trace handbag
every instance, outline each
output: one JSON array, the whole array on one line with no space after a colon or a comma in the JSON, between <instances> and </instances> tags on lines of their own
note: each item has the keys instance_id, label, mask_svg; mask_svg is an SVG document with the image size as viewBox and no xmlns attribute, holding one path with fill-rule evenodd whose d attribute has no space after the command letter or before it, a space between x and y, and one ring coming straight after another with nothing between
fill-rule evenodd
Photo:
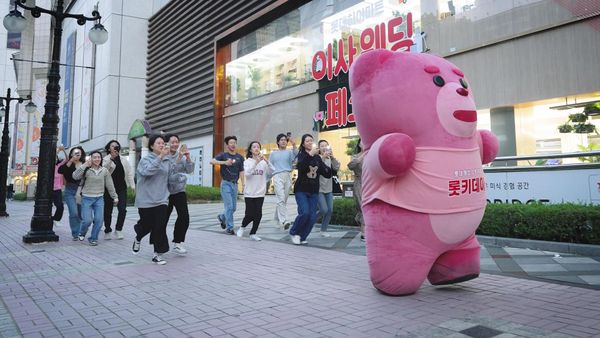
<instances>
[{"instance_id":1,"label":"handbag","mask_svg":"<svg viewBox=\"0 0 600 338\"><path fill-rule=\"evenodd\" d=\"M77 204L81 204L82 202L82 190L83 186L80 184L78 187L78 188L75 195L76 203Z\"/></svg>"},{"instance_id":2,"label":"handbag","mask_svg":"<svg viewBox=\"0 0 600 338\"><path fill-rule=\"evenodd\" d=\"M342 194L343 190L341 186L341 184L337 176L337 171L333 171L332 179L332 183L333 185L332 190L333 194Z\"/></svg>"},{"instance_id":3,"label":"handbag","mask_svg":"<svg viewBox=\"0 0 600 338\"><path fill-rule=\"evenodd\" d=\"M90 167L86 168L85 168L82 178L75 195L76 203L77 204L81 204L82 202L82 190L84 186L86 178L86 174L89 168Z\"/></svg>"}]
</instances>

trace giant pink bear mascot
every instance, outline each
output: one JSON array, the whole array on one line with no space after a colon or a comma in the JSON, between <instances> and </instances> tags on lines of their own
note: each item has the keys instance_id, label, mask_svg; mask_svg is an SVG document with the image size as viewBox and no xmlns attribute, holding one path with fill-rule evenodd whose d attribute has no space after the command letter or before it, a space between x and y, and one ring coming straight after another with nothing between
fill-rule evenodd
<instances>
[{"instance_id":1,"label":"giant pink bear mascot","mask_svg":"<svg viewBox=\"0 0 600 338\"><path fill-rule=\"evenodd\" d=\"M366 228L366 246L371 279L375 287L385 294L402 295L415 293L426 278L434 285L457 283L478 277L480 270L480 246L475 236L475 231L483 216L486 204L484 176L481 163L490 163L498 152L498 141L490 131L476 131L477 115L472 93L462 71L450 62L434 55L376 50L361 55L351 66L350 83L353 110L358 130L366 153L363 168L362 206Z\"/></svg>"}]
</instances>

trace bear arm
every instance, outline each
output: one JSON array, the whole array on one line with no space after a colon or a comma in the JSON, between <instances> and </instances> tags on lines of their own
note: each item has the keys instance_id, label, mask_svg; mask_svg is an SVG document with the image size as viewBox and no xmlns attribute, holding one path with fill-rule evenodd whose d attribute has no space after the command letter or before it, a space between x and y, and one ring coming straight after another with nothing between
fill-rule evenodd
<instances>
[{"instance_id":1,"label":"bear arm","mask_svg":"<svg viewBox=\"0 0 600 338\"><path fill-rule=\"evenodd\" d=\"M365 159L365 161L372 170L373 173L382 178L389 178L403 175L409 170L415 159L416 149L413 141L407 134L395 133L380 137L371 147Z\"/></svg>"},{"instance_id":2,"label":"bear arm","mask_svg":"<svg viewBox=\"0 0 600 338\"><path fill-rule=\"evenodd\" d=\"M482 163L483 164L491 163L496 157L498 153L499 147L499 143L497 138L491 131L485 130L479 130L479 143L481 155Z\"/></svg>"}]
</instances>

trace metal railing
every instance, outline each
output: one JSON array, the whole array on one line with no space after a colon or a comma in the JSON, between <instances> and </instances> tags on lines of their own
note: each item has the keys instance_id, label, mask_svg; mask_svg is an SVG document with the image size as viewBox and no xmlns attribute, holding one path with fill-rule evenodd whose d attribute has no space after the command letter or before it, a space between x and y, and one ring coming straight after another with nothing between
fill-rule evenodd
<instances>
[{"instance_id":1,"label":"metal railing","mask_svg":"<svg viewBox=\"0 0 600 338\"><path fill-rule=\"evenodd\" d=\"M531 163L530 160L551 159L574 158L597 156L600 157L600 151L591 151L587 152L576 152L566 153L546 154L534 155L512 156L504 156L496 158L489 167L484 167L484 172L522 171L536 171L561 170L595 169L596 168L600 169L600 162L590 163L575 163L563 164L557 163L547 164L549 163L541 164ZM517 161L528 161L529 166L520 165L513 165ZM501 162L505 162L503 167Z\"/></svg>"}]
</instances>

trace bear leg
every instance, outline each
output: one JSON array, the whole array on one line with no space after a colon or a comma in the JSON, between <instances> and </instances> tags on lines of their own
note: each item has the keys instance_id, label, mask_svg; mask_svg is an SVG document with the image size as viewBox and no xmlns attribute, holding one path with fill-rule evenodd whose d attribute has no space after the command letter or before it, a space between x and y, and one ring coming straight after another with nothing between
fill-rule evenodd
<instances>
[{"instance_id":1,"label":"bear leg","mask_svg":"<svg viewBox=\"0 0 600 338\"><path fill-rule=\"evenodd\" d=\"M367 255L370 271L371 280L375 288L385 294L398 296L413 294L420 288L439 253L418 241L416 241L410 232L409 228L430 228L428 216L375 202L379 205L375 208L363 208L367 222L366 228L366 241Z\"/></svg>"},{"instance_id":2,"label":"bear leg","mask_svg":"<svg viewBox=\"0 0 600 338\"><path fill-rule=\"evenodd\" d=\"M470 280L478 277L480 272L480 246L474 234L457 247L442 254L434 263L428 275L428 279L432 285L444 285L458 283Z\"/></svg>"}]
</instances>

